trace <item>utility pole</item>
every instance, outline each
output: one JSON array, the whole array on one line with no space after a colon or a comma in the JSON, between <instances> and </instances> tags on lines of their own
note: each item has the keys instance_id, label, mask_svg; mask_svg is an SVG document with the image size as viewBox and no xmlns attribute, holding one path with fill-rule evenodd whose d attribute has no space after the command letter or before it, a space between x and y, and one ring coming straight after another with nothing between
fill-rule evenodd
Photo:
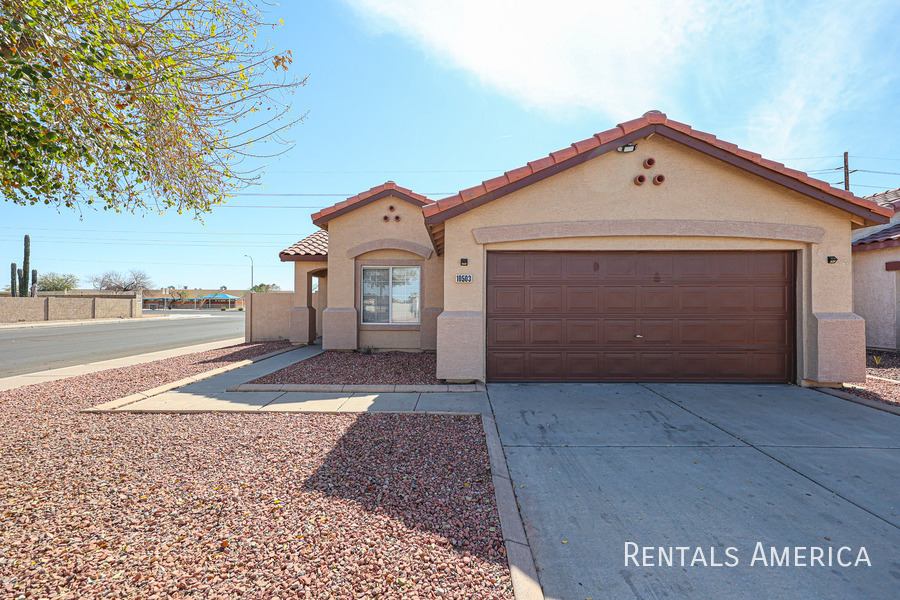
<instances>
[{"instance_id":1,"label":"utility pole","mask_svg":"<svg viewBox=\"0 0 900 600\"><path fill-rule=\"evenodd\" d=\"M849 164L849 152L844 152L844 167L843 165L844 173L844 189L848 191L850 190L849 173L850 175Z\"/></svg>"}]
</instances>

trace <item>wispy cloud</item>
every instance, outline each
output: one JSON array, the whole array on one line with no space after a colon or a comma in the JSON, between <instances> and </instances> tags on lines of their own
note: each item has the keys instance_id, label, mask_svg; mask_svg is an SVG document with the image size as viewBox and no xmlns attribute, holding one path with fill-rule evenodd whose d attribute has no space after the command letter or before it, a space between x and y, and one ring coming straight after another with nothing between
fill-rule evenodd
<instances>
[{"instance_id":1,"label":"wispy cloud","mask_svg":"<svg viewBox=\"0 0 900 600\"><path fill-rule=\"evenodd\" d=\"M559 0L555 3L500 0L346 0L377 31L406 36L444 63L468 72L484 85L511 97L526 106L555 113L584 108L612 121L634 117L653 107L774 157L821 151L834 142L825 126L829 120L856 105L862 94L874 99L896 75L890 57L878 53L880 29L886 36L900 9L895 2L771 2L696 0L593 1Z\"/></svg>"}]
</instances>

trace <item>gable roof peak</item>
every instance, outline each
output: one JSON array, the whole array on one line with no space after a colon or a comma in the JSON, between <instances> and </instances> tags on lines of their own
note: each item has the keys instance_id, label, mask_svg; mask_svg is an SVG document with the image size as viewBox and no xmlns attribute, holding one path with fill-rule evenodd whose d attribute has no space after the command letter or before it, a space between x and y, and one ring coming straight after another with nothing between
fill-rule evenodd
<instances>
[{"instance_id":1,"label":"gable roof peak","mask_svg":"<svg viewBox=\"0 0 900 600\"><path fill-rule=\"evenodd\" d=\"M872 200L858 197L851 192L833 187L829 183L810 177L806 173L788 168L784 164L763 158L760 154L741 149L735 144L718 139L714 135L694 129L690 126L668 118L665 113L655 109L646 112L639 118L624 122L611 129L601 132L525 165L424 207L423 212L427 224L436 224L476 207L625 145L655 133L731 164L769 180L877 223L886 221L893 213L892 207L883 206Z\"/></svg>"},{"instance_id":2,"label":"gable roof peak","mask_svg":"<svg viewBox=\"0 0 900 600\"><path fill-rule=\"evenodd\" d=\"M416 193L409 189L398 185L393 180L389 180L384 183L321 210L315 213L311 217L314 224L324 227L328 221L379 199L390 195L418 206L434 205L434 201L421 194Z\"/></svg>"}]
</instances>

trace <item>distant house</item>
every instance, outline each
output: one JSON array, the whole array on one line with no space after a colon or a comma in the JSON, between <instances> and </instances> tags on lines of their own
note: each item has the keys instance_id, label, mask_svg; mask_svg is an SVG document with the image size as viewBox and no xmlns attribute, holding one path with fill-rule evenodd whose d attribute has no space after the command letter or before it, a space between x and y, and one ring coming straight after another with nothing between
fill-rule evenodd
<instances>
[{"instance_id":1,"label":"distant house","mask_svg":"<svg viewBox=\"0 0 900 600\"><path fill-rule=\"evenodd\" d=\"M315 340L317 308L321 309L324 350L387 349L437 352L437 377L450 381L564 382L651 381L708 382L792 382L803 385L828 385L865 380L865 322L853 313L851 231L889 223L893 207L860 197L652 111L437 202L389 181L311 215L319 231L280 253L281 260L294 263L295 291L291 297L253 294L249 339L263 331L301 344ZM261 327L278 300L278 329ZM312 305L312 278L319 280L319 307Z\"/></svg>"},{"instance_id":2,"label":"distant house","mask_svg":"<svg viewBox=\"0 0 900 600\"><path fill-rule=\"evenodd\" d=\"M877 349L900 350L900 263L900 213L895 213L890 223L857 230L853 237L853 286L854 312L865 319L867 347ZM882 206L895 209L900 205L900 189L894 189L867 197Z\"/></svg>"},{"instance_id":3,"label":"distant house","mask_svg":"<svg viewBox=\"0 0 900 600\"><path fill-rule=\"evenodd\" d=\"M203 309L244 308L244 299L248 292L247 290L231 290L227 292L220 289L213 290L209 289L177 290L181 292L186 292L186 298L181 298L173 295L167 287L157 290L144 290L144 309Z\"/></svg>"}]
</instances>

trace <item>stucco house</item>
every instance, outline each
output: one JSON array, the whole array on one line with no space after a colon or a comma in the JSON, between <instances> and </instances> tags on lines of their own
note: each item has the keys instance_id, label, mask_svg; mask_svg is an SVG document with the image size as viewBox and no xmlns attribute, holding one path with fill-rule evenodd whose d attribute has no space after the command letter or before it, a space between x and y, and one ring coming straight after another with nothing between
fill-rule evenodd
<instances>
[{"instance_id":1,"label":"stucco house","mask_svg":"<svg viewBox=\"0 0 900 600\"><path fill-rule=\"evenodd\" d=\"M865 325L852 309L851 231L889 222L893 209L841 190L653 111L437 202L389 181L311 216L319 231L280 253L281 260L295 262L295 290L290 315L290 339L304 344L316 338L316 310L311 299L311 277L318 277L323 347L328 350L387 349L437 351L437 377L451 381L583 382L590 381L775 382L827 385L864 380Z\"/></svg>"},{"instance_id":2,"label":"stucco house","mask_svg":"<svg viewBox=\"0 0 900 600\"><path fill-rule=\"evenodd\" d=\"M900 350L900 293L898 293L900 265L900 214L896 214L887 225L881 225L856 230L853 235L853 286L854 312L865 319L867 346L874 349ZM895 209L900 202L900 189L893 189L866 198L888 208Z\"/></svg>"}]
</instances>

